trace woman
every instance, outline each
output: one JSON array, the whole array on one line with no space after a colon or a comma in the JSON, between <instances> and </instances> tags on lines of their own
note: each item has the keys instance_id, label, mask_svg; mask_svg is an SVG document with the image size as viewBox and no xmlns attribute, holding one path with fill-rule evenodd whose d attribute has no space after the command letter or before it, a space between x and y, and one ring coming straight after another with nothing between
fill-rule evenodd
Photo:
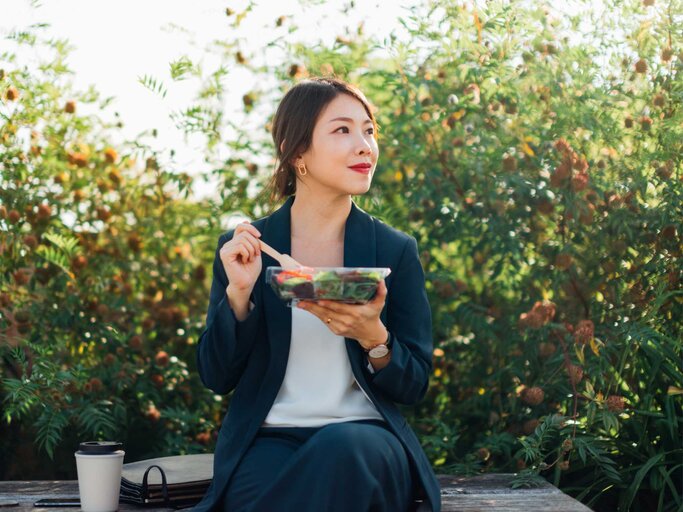
<instances>
[{"instance_id":1,"label":"woman","mask_svg":"<svg viewBox=\"0 0 683 512\"><path fill-rule=\"evenodd\" d=\"M242 223L218 239L206 326L198 345L197 361L202 383L220 395L235 391L219 434L214 457L213 484L196 510L260 511L361 511L440 510L439 486L429 462L396 404L413 404L424 398L431 369L432 342L431 316L415 239L390 227L356 207L351 196L368 192L378 157L375 120L365 96L355 88L337 79L309 79L294 86L281 101L274 118L272 133L280 165L271 184L279 198L290 197L276 212L253 223ZM278 299L263 277L264 268L279 264L260 250L259 239L307 266L388 267L392 270L372 301L364 305L304 301L290 309Z\"/></svg>"}]
</instances>

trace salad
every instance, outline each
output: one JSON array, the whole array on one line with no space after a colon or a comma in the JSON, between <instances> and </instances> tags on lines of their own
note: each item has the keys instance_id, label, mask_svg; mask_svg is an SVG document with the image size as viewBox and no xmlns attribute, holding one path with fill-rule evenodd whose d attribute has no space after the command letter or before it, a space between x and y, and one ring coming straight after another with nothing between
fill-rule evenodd
<instances>
[{"instance_id":1,"label":"salad","mask_svg":"<svg viewBox=\"0 0 683 512\"><path fill-rule=\"evenodd\" d=\"M375 296L379 282L391 272L389 268L336 267L318 268L304 267L293 270L286 270L281 267L267 267L266 272L266 279L278 297L290 304L303 300L330 300L352 304L365 304Z\"/></svg>"}]
</instances>

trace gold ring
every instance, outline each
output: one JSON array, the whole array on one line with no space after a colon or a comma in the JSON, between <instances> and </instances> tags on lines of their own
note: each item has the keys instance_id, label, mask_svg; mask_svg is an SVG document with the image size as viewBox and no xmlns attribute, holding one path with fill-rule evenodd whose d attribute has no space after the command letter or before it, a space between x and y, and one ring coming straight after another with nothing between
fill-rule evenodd
<instances>
[{"instance_id":1,"label":"gold ring","mask_svg":"<svg viewBox=\"0 0 683 512\"><path fill-rule=\"evenodd\" d=\"M328 317L326 320L326 323L329 324L331 323L331 318Z\"/></svg>"}]
</instances>

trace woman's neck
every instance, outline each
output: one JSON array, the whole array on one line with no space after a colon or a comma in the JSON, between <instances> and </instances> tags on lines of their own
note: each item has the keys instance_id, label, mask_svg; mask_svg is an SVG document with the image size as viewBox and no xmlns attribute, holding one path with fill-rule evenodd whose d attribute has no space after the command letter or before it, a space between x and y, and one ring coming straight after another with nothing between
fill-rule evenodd
<instances>
[{"instance_id":1,"label":"woman's neck","mask_svg":"<svg viewBox=\"0 0 683 512\"><path fill-rule=\"evenodd\" d=\"M350 195L337 196L333 198L323 195L315 195L305 190L298 190L291 208L291 239L298 239L312 242L327 243L344 240L345 224L351 209L352 200Z\"/></svg>"}]
</instances>

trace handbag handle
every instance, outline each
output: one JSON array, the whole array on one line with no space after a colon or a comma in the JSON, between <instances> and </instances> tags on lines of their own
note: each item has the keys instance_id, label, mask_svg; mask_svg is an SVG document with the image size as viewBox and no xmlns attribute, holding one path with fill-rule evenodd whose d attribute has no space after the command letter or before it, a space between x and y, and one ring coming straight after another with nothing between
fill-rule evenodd
<instances>
[{"instance_id":1,"label":"handbag handle","mask_svg":"<svg viewBox=\"0 0 683 512\"><path fill-rule=\"evenodd\" d=\"M143 498L147 499L148 489L148 475L151 469L156 468L158 469L161 475L162 481L162 493L164 500L164 505L168 507L171 506L168 494L168 490L166 477L165 473L161 467L157 465L150 465L146 470L143 476L142 485L142 490Z\"/></svg>"}]
</instances>

